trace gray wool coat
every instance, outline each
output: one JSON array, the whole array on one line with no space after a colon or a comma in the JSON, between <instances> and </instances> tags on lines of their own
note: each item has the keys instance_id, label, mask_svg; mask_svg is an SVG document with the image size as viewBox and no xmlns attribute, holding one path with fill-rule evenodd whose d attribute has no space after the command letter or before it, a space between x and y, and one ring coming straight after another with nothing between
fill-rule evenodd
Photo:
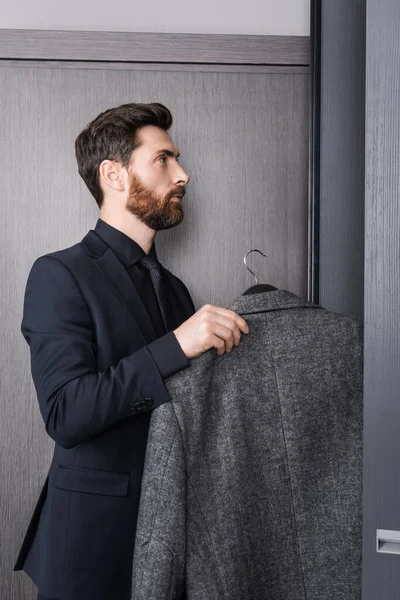
<instances>
[{"instance_id":1,"label":"gray wool coat","mask_svg":"<svg viewBox=\"0 0 400 600\"><path fill-rule=\"evenodd\" d=\"M238 297L230 308L248 320L250 332L232 352L219 357L213 350L192 361L190 367L166 380L171 400L154 410L151 422L143 481L133 564L132 596L133 600L166 600L186 598L192 600L360 600L361 594L362 403L362 330L359 322L308 303L285 290Z\"/></svg>"}]
</instances>

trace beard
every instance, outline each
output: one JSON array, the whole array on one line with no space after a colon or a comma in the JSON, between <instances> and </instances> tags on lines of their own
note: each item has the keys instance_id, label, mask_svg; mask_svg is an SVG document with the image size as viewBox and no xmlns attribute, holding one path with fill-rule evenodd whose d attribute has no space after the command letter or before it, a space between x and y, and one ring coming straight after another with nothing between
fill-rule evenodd
<instances>
[{"instance_id":1,"label":"beard","mask_svg":"<svg viewBox=\"0 0 400 600\"><path fill-rule=\"evenodd\" d=\"M181 203L171 202L173 196L185 194L184 188L180 187L176 187L167 193L161 196L151 189L146 187L136 175L131 175L129 192L126 205L126 209L137 217L147 226L151 229L158 231L172 228L180 224L184 217L184 212Z\"/></svg>"}]
</instances>

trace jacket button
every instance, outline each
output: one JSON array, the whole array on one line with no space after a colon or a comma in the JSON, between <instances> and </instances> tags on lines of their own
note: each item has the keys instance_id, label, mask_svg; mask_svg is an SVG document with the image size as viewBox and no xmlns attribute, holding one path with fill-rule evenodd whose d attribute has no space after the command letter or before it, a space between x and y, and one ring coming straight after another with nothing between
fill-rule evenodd
<instances>
[{"instance_id":1,"label":"jacket button","mask_svg":"<svg viewBox=\"0 0 400 600\"><path fill-rule=\"evenodd\" d=\"M149 409L153 406L154 402L153 399L149 398L145 398L145 400L142 400L137 402L132 406L129 409L132 414L136 414L145 411Z\"/></svg>"}]
</instances>

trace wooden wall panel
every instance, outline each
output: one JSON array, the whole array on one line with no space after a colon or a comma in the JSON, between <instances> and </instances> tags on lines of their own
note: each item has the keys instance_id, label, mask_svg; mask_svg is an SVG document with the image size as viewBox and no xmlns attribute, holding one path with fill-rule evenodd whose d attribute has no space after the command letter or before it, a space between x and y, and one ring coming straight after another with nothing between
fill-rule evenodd
<instances>
[{"instance_id":1,"label":"wooden wall panel","mask_svg":"<svg viewBox=\"0 0 400 600\"><path fill-rule=\"evenodd\" d=\"M0 159L3 169L0 185L2 213L0 232L3 248L0 258L2 293L0 297L1 325L1 395L2 417L0 421L1 465L1 597L10 600L29 600L35 598L32 586L24 573L12 574L12 567L48 469L52 453L52 443L46 435L31 380L28 348L20 332L24 288L31 265L39 255L77 243L95 224L98 216L97 205L78 176L74 154L74 139L88 121L108 107L131 101L142 102L160 101L170 108L175 120L171 133L181 152L181 162L191 176L184 202L186 217L181 227L157 235L156 243L161 261L186 282L198 308L206 302L227 306L254 281L242 263L247 250L256 247L268 254L268 260L254 254L249 261L261 280L305 296L307 287L307 217L308 75L303 70L274 73L203 71L192 72L145 70L115 69L110 65L101 69L72 68L5 67L0 70L0 100L1 116Z\"/></svg>"},{"instance_id":2,"label":"wooden wall panel","mask_svg":"<svg viewBox=\"0 0 400 600\"><path fill-rule=\"evenodd\" d=\"M76 60L125 62L196 63L231 64L309 65L309 36L286 36L215 34L163 33L95 31L80 31L0 29L0 59Z\"/></svg>"}]
</instances>

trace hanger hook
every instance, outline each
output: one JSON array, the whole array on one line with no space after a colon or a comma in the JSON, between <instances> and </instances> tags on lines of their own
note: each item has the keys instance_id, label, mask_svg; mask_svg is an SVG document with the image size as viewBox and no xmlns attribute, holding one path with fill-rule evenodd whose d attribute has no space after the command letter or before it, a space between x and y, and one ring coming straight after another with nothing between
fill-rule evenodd
<instances>
[{"instance_id":1,"label":"hanger hook","mask_svg":"<svg viewBox=\"0 0 400 600\"><path fill-rule=\"evenodd\" d=\"M266 258L269 258L264 253L257 249L253 249L249 251L248 251L245 256L244 259L244 263L246 267L246 268L255 278L255 283L258 284L258 280L256 275L255 274L248 266L246 260L247 256L252 252L257 252L259 253Z\"/></svg>"}]
</instances>

